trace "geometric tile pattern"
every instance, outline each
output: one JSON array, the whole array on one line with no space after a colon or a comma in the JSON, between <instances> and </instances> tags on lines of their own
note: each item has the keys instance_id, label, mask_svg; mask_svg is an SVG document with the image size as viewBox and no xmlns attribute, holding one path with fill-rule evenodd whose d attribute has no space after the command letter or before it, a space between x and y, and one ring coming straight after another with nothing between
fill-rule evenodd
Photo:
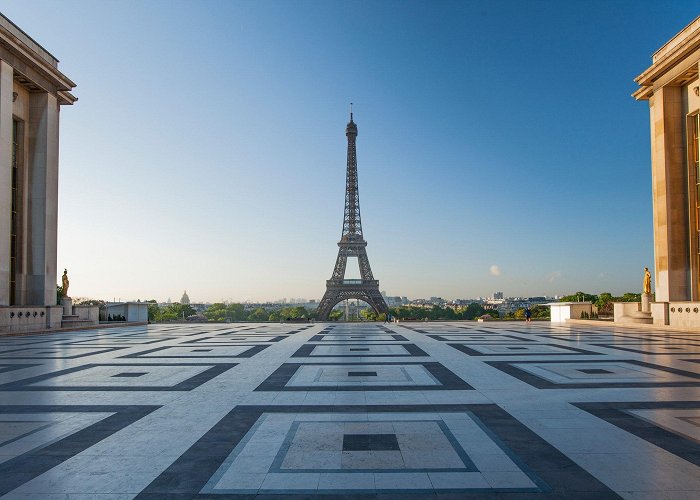
<instances>
[{"instance_id":1,"label":"geometric tile pattern","mask_svg":"<svg viewBox=\"0 0 700 500\"><path fill-rule=\"evenodd\" d=\"M307 344L301 347L292 357L382 357L405 356L426 356L427 354L414 344L395 343L397 344L352 343L348 342L343 344L338 343L330 344Z\"/></svg>"},{"instance_id":2,"label":"geometric tile pattern","mask_svg":"<svg viewBox=\"0 0 700 500\"><path fill-rule=\"evenodd\" d=\"M687 460L696 465L700 466L700 402L666 402L662 403L626 402L624 403L578 403L577 406L606 421Z\"/></svg>"},{"instance_id":3,"label":"geometric tile pattern","mask_svg":"<svg viewBox=\"0 0 700 500\"><path fill-rule=\"evenodd\" d=\"M151 363L88 364L21 380L16 382L0 385L0 390L7 391L147 391L157 390L178 391L189 391L235 366L235 364L201 364L183 363L162 365Z\"/></svg>"},{"instance_id":4,"label":"geometric tile pattern","mask_svg":"<svg viewBox=\"0 0 700 500\"><path fill-rule=\"evenodd\" d=\"M598 355L596 352L568 346L560 346L551 344L537 343L523 345L519 344L494 343L490 344L465 344L449 343L450 346L471 356L510 356L533 355L541 356L552 355L568 355L583 354Z\"/></svg>"},{"instance_id":5,"label":"geometric tile pattern","mask_svg":"<svg viewBox=\"0 0 700 500\"><path fill-rule=\"evenodd\" d=\"M700 387L700 373L681 370L634 360L606 361L597 360L575 361L564 360L560 361L524 361L517 362L501 361L491 361L487 363L535 387L543 389L581 387L594 388L645 387Z\"/></svg>"},{"instance_id":6,"label":"geometric tile pattern","mask_svg":"<svg viewBox=\"0 0 700 500\"><path fill-rule=\"evenodd\" d=\"M123 356L123 358L172 358L176 359L199 358L226 358L251 357L268 347L267 345L203 345L183 344L178 346L168 346L160 347Z\"/></svg>"},{"instance_id":7,"label":"geometric tile pattern","mask_svg":"<svg viewBox=\"0 0 700 500\"><path fill-rule=\"evenodd\" d=\"M255 391L326 391L330 389L338 391L384 391L407 390L463 390L472 389L467 383L439 363L406 363L387 362L366 364L328 363L284 363L258 387Z\"/></svg>"},{"instance_id":8,"label":"geometric tile pattern","mask_svg":"<svg viewBox=\"0 0 700 500\"><path fill-rule=\"evenodd\" d=\"M0 408L0 495L10 492L24 483L47 472L65 462L75 455L89 448L96 443L128 426L156 409L156 406L9 406Z\"/></svg>"},{"instance_id":9,"label":"geometric tile pattern","mask_svg":"<svg viewBox=\"0 0 700 500\"><path fill-rule=\"evenodd\" d=\"M249 498L253 496L335 498L700 498L700 333L539 322L446 322L285 324L280 323L170 324L0 337L0 495L4 498Z\"/></svg>"},{"instance_id":10,"label":"geometric tile pattern","mask_svg":"<svg viewBox=\"0 0 700 500\"><path fill-rule=\"evenodd\" d=\"M394 493L431 494L438 492L491 494L495 497L504 493L548 493L564 491L566 481L584 481L592 494L615 496L611 491L494 405L459 406L446 405L434 407L409 406L403 409L391 407L345 407L342 412L330 407L236 407L142 492L141 497L166 494L194 498L225 494L232 495L268 494L279 495L301 494L332 495L343 493L382 495ZM185 466L205 450L210 450L209 459L200 470ZM542 459L559 460L568 473L545 465ZM527 448L522 441L529 441L531 448Z\"/></svg>"},{"instance_id":11,"label":"geometric tile pattern","mask_svg":"<svg viewBox=\"0 0 700 500\"><path fill-rule=\"evenodd\" d=\"M114 351L121 349L121 347L97 348L99 347L80 347L72 346L68 347L60 346L44 346L40 347L30 347L19 349L11 349L0 352L0 359L30 359L34 360L39 359L72 359L96 355Z\"/></svg>"},{"instance_id":12,"label":"geometric tile pattern","mask_svg":"<svg viewBox=\"0 0 700 500\"><path fill-rule=\"evenodd\" d=\"M700 354L700 345L695 344L681 343L676 344L655 342L645 343L631 343L627 342L623 344L595 344L598 346L613 349L644 354L659 355L677 355Z\"/></svg>"}]
</instances>

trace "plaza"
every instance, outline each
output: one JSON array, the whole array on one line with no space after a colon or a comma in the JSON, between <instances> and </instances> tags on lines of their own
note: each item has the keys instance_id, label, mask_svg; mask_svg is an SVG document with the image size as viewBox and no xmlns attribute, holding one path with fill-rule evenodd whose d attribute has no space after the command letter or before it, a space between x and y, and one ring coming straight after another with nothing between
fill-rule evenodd
<instances>
[{"instance_id":1,"label":"plaza","mask_svg":"<svg viewBox=\"0 0 700 500\"><path fill-rule=\"evenodd\" d=\"M398 324L366 323L264 324L168 324L14 336L0 338L0 495L4 498L231 498L255 495L354 495L361 499L413 495L417 498L619 498L697 498L700 492L700 333L569 324L506 322L410 322Z\"/></svg>"}]
</instances>

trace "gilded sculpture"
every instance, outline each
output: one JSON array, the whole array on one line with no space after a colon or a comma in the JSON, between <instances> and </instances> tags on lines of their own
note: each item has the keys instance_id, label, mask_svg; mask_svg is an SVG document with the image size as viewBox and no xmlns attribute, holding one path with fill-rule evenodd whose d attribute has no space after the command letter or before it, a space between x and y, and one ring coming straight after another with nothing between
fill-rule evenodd
<instances>
[{"instance_id":1,"label":"gilded sculpture","mask_svg":"<svg viewBox=\"0 0 700 500\"><path fill-rule=\"evenodd\" d=\"M64 272L62 278L62 289L63 297L68 297L69 281L67 273L67 269L64 269Z\"/></svg>"},{"instance_id":2,"label":"gilded sculpture","mask_svg":"<svg viewBox=\"0 0 700 500\"><path fill-rule=\"evenodd\" d=\"M651 292L651 274L647 267L645 267L644 270L643 291L643 293L648 294L652 293Z\"/></svg>"}]
</instances>

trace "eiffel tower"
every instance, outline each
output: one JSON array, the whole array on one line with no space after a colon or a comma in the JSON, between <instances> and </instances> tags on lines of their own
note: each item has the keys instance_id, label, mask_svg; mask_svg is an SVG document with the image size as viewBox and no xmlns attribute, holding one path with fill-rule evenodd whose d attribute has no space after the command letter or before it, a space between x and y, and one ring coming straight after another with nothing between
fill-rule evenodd
<instances>
[{"instance_id":1,"label":"eiffel tower","mask_svg":"<svg viewBox=\"0 0 700 500\"><path fill-rule=\"evenodd\" d=\"M345 203L342 237L338 243L339 249L338 255L331 279L326 282L327 289L317 309L317 320L327 320L331 311L336 304L347 299L359 299L370 305L377 314L388 313L388 307L379 290L379 281L374 279L366 252L367 243L364 239L362 229L360 213L356 151L356 138L358 134L357 126L353 120L353 114L351 109L350 120L346 128L346 134L348 141ZM358 261L361 279L345 279L346 266L348 257L356 257Z\"/></svg>"}]
</instances>

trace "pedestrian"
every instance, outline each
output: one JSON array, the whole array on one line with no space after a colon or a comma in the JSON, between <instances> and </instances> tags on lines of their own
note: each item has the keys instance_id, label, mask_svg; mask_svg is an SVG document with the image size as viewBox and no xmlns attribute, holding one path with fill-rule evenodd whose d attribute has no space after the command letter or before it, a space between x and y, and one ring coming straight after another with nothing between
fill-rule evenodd
<instances>
[{"instance_id":1,"label":"pedestrian","mask_svg":"<svg viewBox=\"0 0 700 500\"><path fill-rule=\"evenodd\" d=\"M532 313L530 307L528 306L525 311L526 321L527 323L531 322L531 315Z\"/></svg>"}]
</instances>

